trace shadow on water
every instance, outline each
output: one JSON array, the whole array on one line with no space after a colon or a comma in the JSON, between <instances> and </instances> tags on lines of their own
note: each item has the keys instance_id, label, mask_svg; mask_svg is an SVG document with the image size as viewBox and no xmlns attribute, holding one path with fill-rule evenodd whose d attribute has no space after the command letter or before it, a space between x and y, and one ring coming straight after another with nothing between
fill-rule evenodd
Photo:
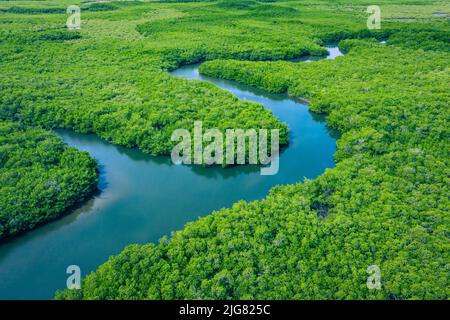
<instances>
[{"instance_id":1,"label":"shadow on water","mask_svg":"<svg viewBox=\"0 0 450 320\"><path fill-rule=\"evenodd\" d=\"M51 299L56 290L65 288L67 278L66 269L69 265L79 265L83 277L94 270L111 256L119 253L128 244L155 242L160 238L182 228L187 223L223 207L228 207L237 201L263 199L274 185L295 183L307 178L317 177L326 169L334 166L333 157L336 147L334 135L326 126L322 116L310 113L307 106L282 94L272 94L234 82L204 77L198 74L197 66L186 66L176 70L171 74L182 77L207 81L233 93L240 99L261 103L289 126L291 139L288 147L281 153L279 172L272 176L262 176L258 166L237 166L229 168L173 165L168 157L153 157L136 150L124 148L110 144L93 135L85 135L58 129L58 134L67 144L88 152L100 163L101 169L99 188L102 192L60 219L49 223L0 245L0 299Z\"/></svg>"},{"instance_id":2,"label":"shadow on water","mask_svg":"<svg viewBox=\"0 0 450 320\"><path fill-rule=\"evenodd\" d=\"M225 179L247 174L256 173L260 172L260 166L256 165L236 165L223 167L219 165L208 166L198 165L183 165L197 175L199 175L209 179L211 178L216 179ZM169 167L176 166L168 156L152 156L144 153L136 148L132 148L132 149L121 146L114 146L119 154L122 155L132 162L148 164L159 166L165 166ZM65 130L58 129L53 131L61 136L66 136L77 137L77 143L87 145L95 140L99 140L99 142L109 146L110 144L100 139L94 134L80 134ZM107 187L107 182L104 176L105 166L100 163L100 174L99 189L103 190ZM280 156L287 150L288 146L281 146L280 151Z\"/></svg>"}]
</instances>

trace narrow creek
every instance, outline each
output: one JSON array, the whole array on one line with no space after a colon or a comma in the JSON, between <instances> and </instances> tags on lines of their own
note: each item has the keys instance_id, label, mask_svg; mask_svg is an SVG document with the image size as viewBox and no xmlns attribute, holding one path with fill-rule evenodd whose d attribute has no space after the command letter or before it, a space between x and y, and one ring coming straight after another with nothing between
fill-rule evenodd
<instances>
[{"instance_id":1,"label":"narrow creek","mask_svg":"<svg viewBox=\"0 0 450 320\"><path fill-rule=\"evenodd\" d=\"M101 165L99 193L71 213L56 221L47 224L35 230L0 244L0 299L51 299L57 289L63 289L66 284L66 268L70 265L80 266L83 277L95 269L112 255L118 254L128 244L155 242L163 236L180 229L187 223L221 208L231 206L235 201L263 199L274 185L294 183L320 175L327 168L334 167L333 157L336 147L336 134L328 129L321 117L310 113L307 106L282 94L273 94L234 82L198 75L198 65L188 65L175 70L172 75L192 79L207 81L231 92L240 99L260 103L271 110L282 121L286 122L290 129L290 144L280 156L280 168L278 174L271 176L260 176L259 168L250 166L237 166L230 168L215 167L211 168L180 166L173 165L169 157L153 157L134 150L110 144L93 135L87 135L58 130L57 132L67 144L89 152ZM328 59L332 59L342 54L336 47L330 47ZM301 59L306 62L314 59Z\"/></svg>"}]
</instances>

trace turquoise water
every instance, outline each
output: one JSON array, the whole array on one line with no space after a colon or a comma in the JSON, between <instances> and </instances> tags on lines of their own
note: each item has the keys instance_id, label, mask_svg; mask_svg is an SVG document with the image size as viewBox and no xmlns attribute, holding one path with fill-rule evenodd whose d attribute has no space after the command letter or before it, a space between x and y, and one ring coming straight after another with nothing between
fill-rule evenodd
<instances>
[{"instance_id":1,"label":"turquoise water","mask_svg":"<svg viewBox=\"0 0 450 320\"><path fill-rule=\"evenodd\" d=\"M279 173L273 176L261 176L258 167L246 166L204 168L173 165L169 157L153 157L140 152L108 144L94 135L85 135L67 131L56 131L66 143L79 149L88 151L99 162L101 169L99 188L100 192L87 202L64 217L0 245L0 299L51 299L57 289L63 289L66 284L66 268L70 265L79 265L83 276L94 270L111 256L120 253L127 244L155 242L160 238L182 228L184 224L240 200L262 199L273 185L294 183L320 175L326 169L334 166L333 159L336 135L327 128L322 118L309 112L307 106L282 94L272 94L233 82L206 77L199 75L196 64L179 68L172 75L211 82L243 99L261 103L272 111L281 121L285 121L290 129L290 145L281 153Z\"/></svg>"}]
</instances>

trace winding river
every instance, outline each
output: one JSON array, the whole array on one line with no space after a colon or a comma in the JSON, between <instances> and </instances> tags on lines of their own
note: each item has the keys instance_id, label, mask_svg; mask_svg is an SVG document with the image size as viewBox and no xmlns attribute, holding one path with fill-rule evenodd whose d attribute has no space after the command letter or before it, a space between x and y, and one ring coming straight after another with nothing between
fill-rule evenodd
<instances>
[{"instance_id":1,"label":"winding river","mask_svg":"<svg viewBox=\"0 0 450 320\"><path fill-rule=\"evenodd\" d=\"M97 159L101 167L99 193L64 217L25 234L0 244L0 299L51 299L57 289L63 289L66 284L66 268L70 265L79 265L83 276L94 270L111 256L120 253L127 244L157 242L159 238L183 227L186 223L240 200L254 200L263 198L273 185L293 183L318 176L327 168L333 167L336 134L327 128L322 118L309 112L307 106L282 94L273 94L234 82L207 77L198 74L198 65L188 65L171 73L175 76L208 81L231 92L240 99L260 103L271 110L281 121L285 121L290 129L290 146L281 154L279 173L273 176L261 176L258 167L246 166L204 168L173 165L169 157L152 157L135 150L109 144L94 135L87 135L66 131L56 131L67 144L88 152ZM336 47L330 47L328 59L342 55Z\"/></svg>"}]
</instances>

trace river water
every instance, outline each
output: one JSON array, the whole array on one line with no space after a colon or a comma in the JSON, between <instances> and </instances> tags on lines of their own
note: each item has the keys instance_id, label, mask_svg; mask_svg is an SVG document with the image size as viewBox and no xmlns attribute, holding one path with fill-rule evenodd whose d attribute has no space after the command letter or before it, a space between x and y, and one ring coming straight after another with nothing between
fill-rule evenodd
<instances>
[{"instance_id":1,"label":"river water","mask_svg":"<svg viewBox=\"0 0 450 320\"><path fill-rule=\"evenodd\" d=\"M175 76L208 81L232 93L240 99L258 102L271 110L282 121L286 122L290 130L290 144L281 154L278 174L271 176L261 176L258 166L237 166L230 168L213 167L209 168L172 165L170 157L155 157L144 154L138 150L128 149L110 144L93 135L78 134L71 131L56 131L67 144L89 152L99 163L101 168L99 188L100 192L91 199L62 218L0 244L0 299L51 299L57 289L65 288L67 279L66 268L70 265L79 265L83 277L95 269L112 255L118 254L129 244L153 242L175 230L182 229L186 222L193 221L218 209L230 206L236 201L263 199L273 185L294 183L320 175L326 169L334 166L333 157L335 147L336 134L327 128L322 118L309 112L307 106L282 94L273 94L234 82L207 77L199 75L197 65L189 65L171 72ZM337 48L329 48L329 59L341 55Z\"/></svg>"}]
</instances>

